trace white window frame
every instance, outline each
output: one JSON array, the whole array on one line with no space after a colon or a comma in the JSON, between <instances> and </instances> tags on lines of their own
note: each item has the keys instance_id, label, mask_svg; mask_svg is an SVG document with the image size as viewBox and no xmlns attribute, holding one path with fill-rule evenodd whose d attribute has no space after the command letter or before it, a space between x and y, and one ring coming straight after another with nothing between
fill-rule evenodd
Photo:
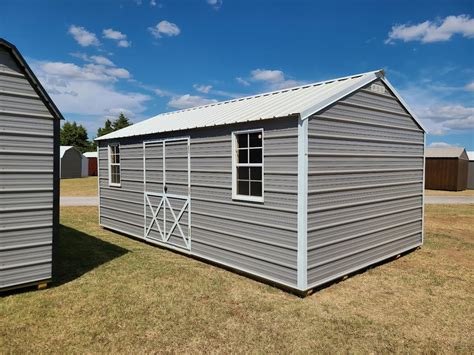
<instances>
[{"instance_id":1,"label":"white window frame","mask_svg":"<svg viewBox=\"0 0 474 355\"><path fill-rule=\"evenodd\" d=\"M116 187L121 187L122 178L121 175L121 153L120 144L118 143L113 143L108 145L108 172L109 186ZM112 165L120 167L119 168L120 183L113 183L112 180L112 168L111 170ZM118 163L112 163L111 156L112 151L112 147L119 147L119 156L120 162Z\"/></svg>"},{"instance_id":2,"label":"white window frame","mask_svg":"<svg viewBox=\"0 0 474 355\"><path fill-rule=\"evenodd\" d=\"M264 179L265 181L264 172L264 131L262 127L257 129L253 129L237 131L232 132L232 200L238 200L264 203ZM238 150L237 135L244 134L253 133L257 132L262 134L262 163L246 163L238 164ZM241 195L237 194L237 166L256 167L261 167L262 171L262 196L253 196Z\"/></svg>"}]
</instances>

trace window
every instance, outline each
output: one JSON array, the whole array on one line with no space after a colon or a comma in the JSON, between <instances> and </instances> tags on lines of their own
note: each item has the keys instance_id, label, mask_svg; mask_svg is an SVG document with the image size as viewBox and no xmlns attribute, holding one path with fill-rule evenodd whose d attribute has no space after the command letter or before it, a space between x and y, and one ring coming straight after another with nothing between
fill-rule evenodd
<instances>
[{"instance_id":1,"label":"window","mask_svg":"<svg viewBox=\"0 0 474 355\"><path fill-rule=\"evenodd\" d=\"M121 186L120 165L120 147L117 143L113 145L109 145L108 148L109 175L109 186Z\"/></svg>"},{"instance_id":2,"label":"window","mask_svg":"<svg viewBox=\"0 0 474 355\"><path fill-rule=\"evenodd\" d=\"M252 201L263 202L263 129L249 131L237 132L233 132L233 198L238 199Z\"/></svg>"}]
</instances>

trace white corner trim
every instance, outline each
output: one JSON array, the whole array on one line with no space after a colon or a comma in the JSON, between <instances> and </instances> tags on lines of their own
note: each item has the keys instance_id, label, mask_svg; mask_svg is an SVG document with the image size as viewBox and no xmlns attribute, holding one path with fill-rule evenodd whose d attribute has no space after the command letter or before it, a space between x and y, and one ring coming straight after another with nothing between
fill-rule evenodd
<instances>
[{"instance_id":1,"label":"white corner trim","mask_svg":"<svg viewBox=\"0 0 474 355\"><path fill-rule=\"evenodd\" d=\"M99 144L98 142L96 147L97 155L97 178L98 198L98 220L99 226L101 223L101 185L100 180L101 182L100 169L100 149Z\"/></svg>"},{"instance_id":2,"label":"white corner trim","mask_svg":"<svg viewBox=\"0 0 474 355\"><path fill-rule=\"evenodd\" d=\"M426 133L424 133L423 138L424 143L423 150L423 172L422 193L422 229L421 234L422 238L421 239L421 243L424 244L424 230L425 222L424 224L425 218L425 186L426 166Z\"/></svg>"},{"instance_id":3,"label":"white corner trim","mask_svg":"<svg viewBox=\"0 0 474 355\"><path fill-rule=\"evenodd\" d=\"M307 240L307 212L308 190L308 119L303 119L299 116L298 123L298 189L297 206L298 210L297 217L297 248L297 288L303 291L307 289L307 251L308 247Z\"/></svg>"}]
</instances>

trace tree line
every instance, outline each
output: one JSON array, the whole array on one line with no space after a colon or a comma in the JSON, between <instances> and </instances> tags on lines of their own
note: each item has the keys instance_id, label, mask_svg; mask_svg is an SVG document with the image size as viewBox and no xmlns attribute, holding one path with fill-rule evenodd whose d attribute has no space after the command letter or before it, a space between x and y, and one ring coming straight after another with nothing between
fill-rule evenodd
<instances>
[{"instance_id":1,"label":"tree line","mask_svg":"<svg viewBox=\"0 0 474 355\"><path fill-rule=\"evenodd\" d=\"M74 122L65 122L60 131L60 145L74 146L83 153L96 150L96 144L93 140L89 140L87 131L84 126L73 121ZM116 120L111 121L110 119L105 120L104 127L98 128L96 138L112 132L126 127L132 124L126 116L121 112Z\"/></svg>"}]
</instances>

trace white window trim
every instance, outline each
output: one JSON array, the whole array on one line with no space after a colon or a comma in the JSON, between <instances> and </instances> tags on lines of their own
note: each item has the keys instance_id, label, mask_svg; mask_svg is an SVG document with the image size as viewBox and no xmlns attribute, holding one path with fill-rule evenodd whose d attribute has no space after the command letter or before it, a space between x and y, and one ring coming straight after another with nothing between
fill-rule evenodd
<instances>
[{"instance_id":1,"label":"white window trim","mask_svg":"<svg viewBox=\"0 0 474 355\"><path fill-rule=\"evenodd\" d=\"M237 200L264 203L264 183L265 179L264 172L264 132L263 128L254 129L237 131L232 132L232 199ZM253 167L251 166L262 167L262 196L251 196L241 195L237 194L237 164L238 160L237 151L237 135L241 134L250 133L254 133L256 132L260 132L262 136L262 163L249 164L245 166Z\"/></svg>"},{"instance_id":2,"label":"white window trim","mask_svg":"<svg viewBox=\"0 0 474 355\"><path fill-rule=\"evenodd\" d=\"M121 187L121 183L122 179L121 174L121 153L120 144L118 143L113 143L108 145L108 176L109 186L114 187ZM111 166L114 165L118 165L119 167L120 183L114 183L112 182L111 173L112 171ZM120 158L120 163L112 163L111 160L111 147L115 147L118 146L119 148L120 154L119 152Z\"/></svg>"}]
</instances>

